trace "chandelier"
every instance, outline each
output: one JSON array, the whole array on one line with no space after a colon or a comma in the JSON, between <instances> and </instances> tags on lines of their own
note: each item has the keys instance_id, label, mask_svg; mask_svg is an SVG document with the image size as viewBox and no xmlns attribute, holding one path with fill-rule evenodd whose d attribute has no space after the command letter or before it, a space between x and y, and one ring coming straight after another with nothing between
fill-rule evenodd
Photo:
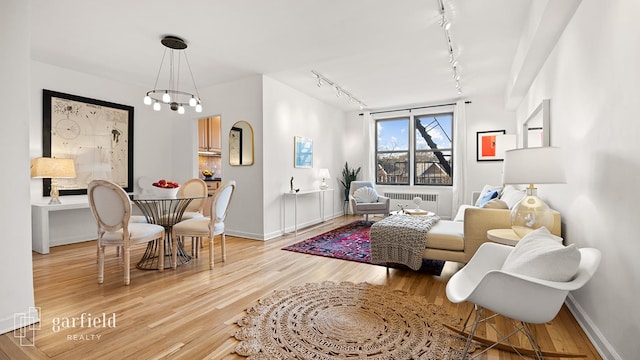
<instances>
[{"instance_id":1,"label":"chandelier","mask_svg":"<svg viewBox=\"0 0 640 360\"><path fill-rule=\"evenodd\" d=\"M193 107L197 113L203 112L201 102L189 63L186 52L187 44L183 39L175 36L165 36L161 41L165 48L158 72L153 90L147 91L144 101L144 105L152 105L155 111L160 111L162 107L161 103L168 104L171 110L176 111L180 114L184 114L186 106ZM179 90L180 80L180 71L182 56L184 53L184 60L188 68L195 94ZM167 54L169 50L169 71L168 88L164 89L158 89L158 82Z\"/></svg>"}]
</instances>

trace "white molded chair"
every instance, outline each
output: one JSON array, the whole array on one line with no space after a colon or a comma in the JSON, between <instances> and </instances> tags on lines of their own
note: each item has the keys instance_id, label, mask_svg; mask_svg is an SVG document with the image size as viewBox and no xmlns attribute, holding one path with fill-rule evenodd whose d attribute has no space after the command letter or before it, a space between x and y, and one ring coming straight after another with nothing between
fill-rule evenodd
<instances>
[{"instance_id":1,"label":"white molded chair","mask_svg":"<svg viewBox=\"0 0 640 360\"><path fill-rule=\"evenodd\" d=\"M178 193L178 197L185 196L201 196L204 198L193 199L186 208L181 219L186 220L194 218L203 218L203 208L208 194L208 190L206 182L198 178L194 178L186 181L179 187Z\"/></svg>"},{"instance_id":2,"label":"white molded chair","mask_svg":"<svg viewBox=\"0 0 640 360\"><path fill-rule=\"evenodd\" d=\"M520 326L514 331L486 349L481 354L507 339L519 331L523 331L532 346L534 356L541 360L544 356L527 323L538 324L547 322L555 318L562 306L569 291L579 289L592 277L599 265L601 255L599 250L592 248L580 248L581 259L577 273L572 280L565 282L548 281L522 275L501 271L503 263L514 247L488 242L482 244L468 263L449 280L446 287L447 298L454 303L460 303L466 301L473 303L476 314L473 324L471 324L464 353L463 360L467 357L470 344L474 337L478 324L491 318L483 316L483 309L487 309L496 313L520 322ZM463 332L467 331L470 314L464 325ZM522 353L519 349L514 348L515 352Z\"/></svg>"},{"instance_id":3,"label":"white molded chair","mask_svg":"<svg viewBox=\"0 0 640 360\"><path fill-rule=\"evenodd\" d=\"M370 187L375 189L371 181L353 181L350 183L349 194L349 198L354 214L365 214L365 221L368 221L368 214L381 214L386 217L390 212L390 198L378 194L378 198L377 202L357 202L353 195L357 190L363 187Z\"/></svg>"},{"instance_id":4,"label":"white molded chair","mask_svg":"<svg viewBox=\"0 0 640 360\"><path fill-rule=\"evenodd\" d=\"M145 223L134 223L130 222L132 206L127 194L118 184L105 180L92 180L88 186L88 195L90 206L98 225L98 238L97 242L98 250L98 283L103 283L104 277L104 255L106 246L113 246L123 249L124 282L126 286L130 284L130 249L132 245L143 244L157 240L159 245L159 270L162 271L164 267L164 243L165 231L163 226Z\"/></svg>"},{"instance_id":5,"label":"white molded chair","mask_svg":"<svg viewBox=\"0 0 640 360\"><path fill-rule=\"evenodd\" d=\"M202 240L202 238L209 238L209 265L212 270L214 266L214 239L216 235L221 235L221 248L223 261L226 261L225 227L224 222L231 199L236 185L235 181L229 181L221 186L217 191L212 202L211 211L211 216L203 218L195 218L182 221L173 226L172 232L173 244L173 267L176 268L176 258L177 242L185 237L191 237L197 239L196 243L192 245L197 249L197 242Z\"/></svg>"}]
</instances>

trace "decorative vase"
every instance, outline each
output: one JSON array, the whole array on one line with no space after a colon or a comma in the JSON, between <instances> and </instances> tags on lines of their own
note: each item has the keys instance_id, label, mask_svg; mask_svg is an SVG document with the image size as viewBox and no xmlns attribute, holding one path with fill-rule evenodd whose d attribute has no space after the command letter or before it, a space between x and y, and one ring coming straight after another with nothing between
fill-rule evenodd
<instances>
[{"instance_id":1,"label":"decorative vase","mask_svg":"<svg viewBox=\"0 0 640 360\"><path fill-rule=\"evenodd\" d=\"M206 176L205 175L204 180L213 180L213 176Z\"/></svg>"}]
</instances>

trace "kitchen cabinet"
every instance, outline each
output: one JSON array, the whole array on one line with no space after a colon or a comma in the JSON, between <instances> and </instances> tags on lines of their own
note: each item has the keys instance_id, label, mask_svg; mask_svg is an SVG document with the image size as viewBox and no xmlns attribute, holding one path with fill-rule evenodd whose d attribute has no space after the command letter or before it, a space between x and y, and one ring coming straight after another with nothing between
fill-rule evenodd
<instances>
[{"instance_id":1,"label":"kitchen cabinet","mask_svg":"<svg viewBox=\"0 0 640 360\"><path fill-rule=\"evenodd\" d=\"M219 155L221 151L221 116L213 116L211 117L199 119L198 126L198 152L214 153L216 154L203 154L206 155Z\"/></svg>"}]
</instances>

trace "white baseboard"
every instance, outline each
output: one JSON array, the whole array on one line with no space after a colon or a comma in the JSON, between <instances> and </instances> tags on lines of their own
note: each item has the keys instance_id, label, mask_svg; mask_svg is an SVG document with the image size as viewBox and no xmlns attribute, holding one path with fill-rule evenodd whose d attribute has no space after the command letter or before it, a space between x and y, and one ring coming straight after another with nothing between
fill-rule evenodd
<instances>
[{"instance_id":1,"label":"white baseboard","mask_svg":"<svg viewBox=\"0 0 640 360\"><path fill-rule=\"evenodd\" d=\"M569 294L565 303L572 314L586 334L602 358L606 360L623 360L621 356L620 356L606 339L584 310L570 293Z\"/></svg>"}]
</instances>

